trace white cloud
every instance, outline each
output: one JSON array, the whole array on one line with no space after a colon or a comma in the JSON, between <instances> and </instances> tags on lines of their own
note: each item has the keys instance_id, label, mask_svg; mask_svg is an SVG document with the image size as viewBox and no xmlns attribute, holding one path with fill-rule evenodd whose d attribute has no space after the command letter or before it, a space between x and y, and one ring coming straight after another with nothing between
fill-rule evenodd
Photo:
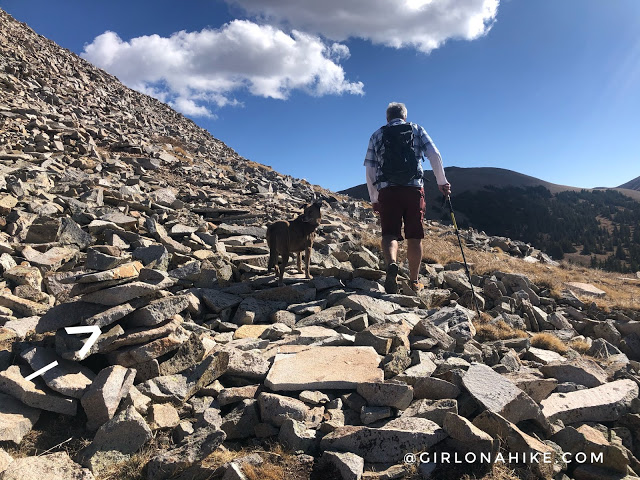
<instances>
[{"instance_id":1,"label":"white cloud","mask_svg":"<svg viewBox=\"0 0 640 480\"><path fill-rule=\"evenodd\" d=\"M495 20L500 0L295 0L224 0L231 4L238 5L251 14L259 16L263 21L276 22L306 31L322 35L333 40L343 41L350 37L366 39L376 43L398 48L403 47L413 47L427 53L443 44L446 40L454 38L473 40L487 33Z\"/></svg>"},{"instance_id":2,"label":"white cloud","mask_svg":"<svg viewBox=\"0 0 640 480\"><path fill-rule=\"evenodd\" d=\"M290 35L270 25L261 25L245 20L235 20L217 29L205 29L199 32L177 32L168 37L154 35L138 37L125 42L114 32L107 31L85 46L82 57L116 76L126 85L167 102L187 115L198 116L213 116L208 104L220 106L240 103L232 97L234 92L244 89L257 96L286 99L293 90L301 90L316 96L332 94L363 94L363 83L348 81L339 62L349 56L348 47L338 44L327 45L318 37L294 30Z\"/></svg>"}]
</instances>

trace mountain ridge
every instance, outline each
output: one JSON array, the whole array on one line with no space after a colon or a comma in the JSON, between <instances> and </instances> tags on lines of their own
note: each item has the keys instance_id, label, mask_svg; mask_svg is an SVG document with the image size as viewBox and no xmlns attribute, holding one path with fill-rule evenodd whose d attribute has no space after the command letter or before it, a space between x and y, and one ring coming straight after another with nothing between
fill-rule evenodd
<instances>
[{"instance_id":1,"label":"mountain ridge","mask_svg":"<svg viewBox=\"0 0 640 480\"><path fill-rule=\"evenodd\" d=\"M607 189L618 191L640 202L640 177L618 187L610 188L605 187L593 189L555 184L541 179L512 170L498 167L465 167L451 166L445 168L445 173L452 186L452 196L469 191L476 191L489 186L500 188L505 187L528 187L541 186L547 188L552 194L567 191L587 191ZM434 174L431 170L426 170L424 174L425 181L425 192L428 198L434 198L439 196ZM367 185L363 183L337 192L357 198L369 200ZM636 184L637 188L629 187Z\"/></svg>"},{"instance_id":2,"label":"mountain ridge","mask_svg":"<svg viewBox=\"0 0 640 480\"><path fill-rule=\"evenodd\" d=\"M640 176L632 180L623 184L616 188L624 189L628 189L633 190L640 191Z\"/></svg>"}]
</instances>

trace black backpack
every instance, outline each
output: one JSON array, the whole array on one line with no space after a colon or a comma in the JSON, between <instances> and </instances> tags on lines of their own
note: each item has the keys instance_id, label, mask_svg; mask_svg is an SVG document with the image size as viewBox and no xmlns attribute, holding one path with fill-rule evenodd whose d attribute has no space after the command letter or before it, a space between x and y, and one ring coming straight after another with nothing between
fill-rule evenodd
<instances>
[{"instance_id":1,"label":"black backpack","mask_svg":"<svg viewBox=\"0 0 640 480\"><path fill-rule=\"evenodd\" d=\"M405 124L389 125L382 127L382 143L383 147L381 171L382 175L377 182L385 182L398 185L405 185L410 184L412 180L420 178L422 174L418 160L413 149L414 139L413 129L410 123L403 123Z\"/></svg>"}]
</instances>

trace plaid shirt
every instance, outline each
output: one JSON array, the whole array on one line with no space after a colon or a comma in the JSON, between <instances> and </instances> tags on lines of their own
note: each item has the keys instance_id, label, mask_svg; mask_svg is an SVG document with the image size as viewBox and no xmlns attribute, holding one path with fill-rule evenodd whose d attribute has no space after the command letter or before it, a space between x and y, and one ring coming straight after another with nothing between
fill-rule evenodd
<instances>
[{"instance_id":1,"label":"plaid shirt","mask_svg":"<svg viewBox=\"0 0 640 480\"><path fill-rule=\"evenodd\" d=\"M380 181L382 174L382 152L381 152L383 132L382 127L373 133L370 139L364 162L364 166L374 167L376 170L376 180L375 185L378 190L388 187L390 183ZM417 158L423 161L425 154L433 164L432 152L438 152L431 139L423 127L414 123L410 123L412 127L414 136L414 142L413 147ZM411 181L407 186L422 187L424 183L422 175L420 177ZM399 118L391 120L387 125L395 125L408 123ZM421 174L423 169L420 161L418 165ZM438 161L441 166L441 161L438 154Z\"/></svg>"}]
</instances>

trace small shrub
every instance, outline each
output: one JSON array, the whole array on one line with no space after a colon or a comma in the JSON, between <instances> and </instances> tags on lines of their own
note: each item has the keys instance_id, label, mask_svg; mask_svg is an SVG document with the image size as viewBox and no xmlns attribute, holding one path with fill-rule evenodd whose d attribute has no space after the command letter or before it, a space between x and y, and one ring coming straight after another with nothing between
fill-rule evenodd
<instances>
[{"instance_id":1,"label":"small shrub","mask_svg":"<svg viewBox=\"0 0 640 480\"><path fill-rule=\"evenodd\" d=\"M590 349L590 345L587 341L580 339L574 339L569 342L569 347L578 352L582 354L586 354Z\"/></svg>"},{"instance_id":2,"label":"small shrub","mask_svg":"<svg viewBox=\"0 0 640 480\"><path fill-rule=\"evenodd\" d=\"M527 336L526 332L522 330L513 328L503 320L493 323L482 321L474 323L476 330L476 338L480 341L485 341L502 340L514 338L523 338Z\"/></svg>"},{"instance_id":3,"label":"small shrub","mask_svg":"<svg viewBox=\"0 0 640 480\"><path fill-rule=\"evenodd\" d=\"M557 337L551 334L547 333L540 333L533 336L531 340L531 345L537 348L539 348L553 351L560 354L564 354L567 353L568 349L567 345L561 340Z\"/></svg>"}]
</instances>

